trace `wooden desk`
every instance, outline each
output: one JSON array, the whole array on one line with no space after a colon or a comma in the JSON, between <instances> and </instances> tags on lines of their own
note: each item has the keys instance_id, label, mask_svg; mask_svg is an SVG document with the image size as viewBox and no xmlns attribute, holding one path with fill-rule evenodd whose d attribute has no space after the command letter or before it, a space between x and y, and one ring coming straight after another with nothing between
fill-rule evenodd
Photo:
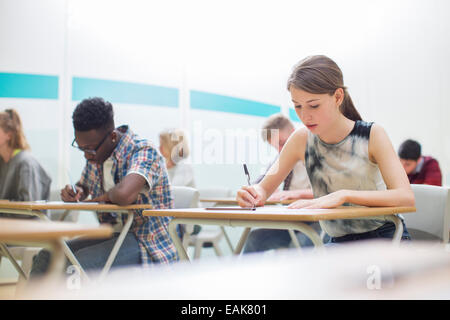
<instances>
[{"instance_id":1,"label":"wooden desk","mask_svg":"<svg viewBox=\"0 0 450 320\"><path fill-rule=\"evenodd\" d=\"M238 201L237 203L236 197L218 197L208 198L204 197L199 199L202 207L215 206L238 206ZM287 205L293 203L298 199L290 199L292 200L272 201L266 201L264 205ZM231 251L234 252L235 250L227 233L224 226L220 226L221 229L227 243Z\"/></svg>"},{"instance_id":2,"label":"wooden desk","mask_svg":"<svg viewBox=\"0 0 450 320\"><path fill-rule=\"evenodd\" d=\"M112 227L103 225L98 227L84 226L78 224L63 222L58 222L31 220L0 218L0 248L7 257L11 260L13 264L18 264L10 254L4 243L30 242L35 243L49 243L53 251L51 264L48 273L62 273L64 265L64 249L61 245L62 239L67 237L84 236L91 239L100 238L106 238L112 236ZM26 278L22 271L22 276Z\"/></svg>"},{"instance_id":3,"label":"wooden desk","mask_svg":"<svg viewBox=\"0 0 450 320\"><path fill-rule=\"evenodd\" d=\"M74 203L55 201L32 201L26 202L0 201L0 212L14 214L23 215L36 216L45 221L50 221L44 212L47 210L65 210L67 211L74 210L118 213L123 214L127 214L127 219L100 275L101 280L108 272L111 267L118 252L132 224L134 215L134 210L151 209L153 205L149 204L140 204L124 206L119 206L114 204L94 203L84 202ZM85 279L89 279L78 261L65 242L61 239L61 244L67 257L72 264L80 268L80 272ZM24 271L18 270L19 274Z\"/></svg>"},{"instance_id":4,"label":"wooden desk","mask_svg":"<svg viewBox=\"0 0 450 320\"><path fill-rule=\"evenodd\" d=\"M360 219L383 215L388 220L393 222L397 228L393 238L394 243L399 243L403 232L403 226L400 219L395 215L401 213L415 212L415 207L344 207L332 209L288 209L285 207L275 207L258 207L255 211L247 210L219 210L208 210L204 208L179 209L157 210L144 210L143 214L147 216L172 216L173 218L169 224L169 232L182 259L189 260L181 241L177 234L176 229L176 224L204 224L226 226L234 226L247 227L242 235L234 254L239 254L241 251L250 231L251 227L258 227L274 229L285 229L289 231L296 247L300 248L299 243L294 240L293 231L296 230L301 232L308 236L316 247L322 247L323 243L320 237L315 230L303 222L309 222L325 220L346 219Z\"/></svg>"},{"instance_id":5,"label":"wooden desk","mask_svg":"<svg viewBox=\"0 0 450 320\"><path fill-rule=\"evenodd\" d=\"M215 197L213 198L200 198L199 201L201 202L214 203L217 205L234 205L234 206L238 205L237 201L235 197L229 197L223 198ZM291 198L291 200L271 201L267 201L266 200L265 205L285 205L290 204L296 201L297 199L292 200Z\"/></svg>"}]
</instances>

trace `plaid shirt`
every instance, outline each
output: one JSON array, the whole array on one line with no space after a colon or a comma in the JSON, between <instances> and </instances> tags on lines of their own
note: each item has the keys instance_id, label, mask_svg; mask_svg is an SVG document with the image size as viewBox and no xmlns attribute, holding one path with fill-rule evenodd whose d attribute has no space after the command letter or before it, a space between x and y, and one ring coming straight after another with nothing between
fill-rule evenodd
<instances>
[{"instance_id":1,"label":"plaid shirt","mask_svg":"<svg viewBox=\"0 0 450 320\"><path fill-rule=\"evenodd\" d=\"M139 193L135 204L152 204L155 209L165 209L173 207L173 200L171 196L167 171L162 157L150 142L146 140L141 140L124 125L116 129L123 133L121 139L110 156L114 160L111 172L116 185L128 174L133 173L143 176L147 183L145 189ZM178 260L178 255L175 247L168 232L169 217L147 217L142 215L142 210L135 210L133 223L130 230L134 233L138 240L141 253L141 260L144 265L155 263L169 263ZM103 187L103 166L88 160L82 173L79 184L85 186L93 198L103 195L105 191ZM110 213L98 213L100 222L115 224L118 214Z\"/></svg>"}]
</instances>

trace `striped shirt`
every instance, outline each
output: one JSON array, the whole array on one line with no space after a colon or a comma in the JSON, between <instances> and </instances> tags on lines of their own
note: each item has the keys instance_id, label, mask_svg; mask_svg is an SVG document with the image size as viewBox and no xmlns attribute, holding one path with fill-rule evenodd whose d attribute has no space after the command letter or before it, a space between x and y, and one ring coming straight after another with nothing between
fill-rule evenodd
<instances>
[{"instance_id":1,"label":"striped shirt","mask_svg":"<svg viewBox=\"0 0 450 320\"><path fill-rule=\"evenodd\" d=\"M126 175L133 173L141 175L146 181L146 186L139 194L134 204L151 204L156 209L165 209L173 207L173 200L171 196L167 170L162 157L150 141L140 139L126 126L122 126L116 129L123 133L120 140L110 156L113 161L111 169L111 175L114 179L114 183L118 184ZM153 263L169 263L178 260L178 255L175 247L168 232L169 217L147 217L142 215L142 210L135 210L133 223L130 230L136 235L140 247L142 264L147 265ZM103 195L108 190L104 190L103 165L88 161L82 173L79 184L85 186L92 198ZM117 214L111 213L98 213L100 222L115 224L117 220Z\"/></svg>"}]
</instances>

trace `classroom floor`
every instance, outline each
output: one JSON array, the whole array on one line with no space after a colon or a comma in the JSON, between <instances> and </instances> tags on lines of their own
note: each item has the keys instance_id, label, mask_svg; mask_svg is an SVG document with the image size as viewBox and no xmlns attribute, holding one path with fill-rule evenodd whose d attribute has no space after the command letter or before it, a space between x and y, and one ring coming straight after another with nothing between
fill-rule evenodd
<instances>
[{"instance_id":1,"label":"classroom floor","mask_svg":"<svg viewBox=\"0 0 450 320\"><path fill-rule=\"evenodd\" d=\"M0 265L0 300L9 299L13 299L15 292L16 284L18 280L18 274L8 259L4 257L2 257Z\"/></svg>"},{"instance_id":2,"label":"classroom floor","mask_svg":"<svg viewBox=\"0 0 450 320\"><path fill-rule=\"evenodd\" d=\"M0 300L3 300L14 299L15 295L16 285L15 283L11 284L0 284Z\"/></svg>"}]
</instances>

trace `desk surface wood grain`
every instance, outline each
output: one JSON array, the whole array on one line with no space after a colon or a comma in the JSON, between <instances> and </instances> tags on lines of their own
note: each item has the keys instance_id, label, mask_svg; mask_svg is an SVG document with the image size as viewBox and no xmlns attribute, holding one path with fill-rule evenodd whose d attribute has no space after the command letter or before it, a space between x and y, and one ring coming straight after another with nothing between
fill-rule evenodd
<instances>
[{"instance_id":1,"label":"desk surface wood grain","mask_svg":"<svg viewBox=\"0 0 450 320\"><path fill-rule=\"evenodd\" d=\"M65 237L85 236L91 238L106 238L111 236L113 231L111 227L106 225L94 226L88 226L67 222L49 222L37 220L28 220L18 219L0 218L0 242L17 241L51 241Z\"/></svg>"},{"instance_id":2,"label":"desk surface wood grain","mask_svg":"<svg viewBox=\"0 0 450 320\"><path fill-rule=\"evenodd\" d=\"M178 209L156 210L144 210L142 215L151 216L170 216L178 218L215 219L250 220L277 221L318 221L323 220L346 219L364 218L376 216L389 215L414 212L416 211L416 207L342 207L330 209L290 209L281 207L258 207L255 211L247 210L237 210L234 208L230 210L223 209L219 210L212 208L196 208Z\"/></svg>"},{"instance_id":3,"label":"desk surface wood grain","mask_svg":"<svg viewBox=\"0 0 450 320\"><path fill-rule=\"evenodd\" d=\"M40 201L28 201L20 202L4 200L0 200L0 209L5 209L30 210L28 211L37 210L77 210L100 211L124 211L138 209L151 209L153 205L149 204L136 204L124 206L120 206L115 204L98 203L82 202L76 203L78 202Z\"/></svg>"},{"instance_id":4,"label":"desk surface wood grain","mask_svg":"<svg viewBox=\"0 0 450 320\"><path fill-rule=\"evenodd\" d=\"M231 197L221 198L220 197L206 198L205 199L204 197L199 199L200 202L208 202L220 204L232 205L236 205L238 204L236 198ZM268 205L272 205L283 204L283 205L292 203L296 201L298 199L292 200L269 201L266 201L265 204Z\"/></svg>"}]
</instances>

